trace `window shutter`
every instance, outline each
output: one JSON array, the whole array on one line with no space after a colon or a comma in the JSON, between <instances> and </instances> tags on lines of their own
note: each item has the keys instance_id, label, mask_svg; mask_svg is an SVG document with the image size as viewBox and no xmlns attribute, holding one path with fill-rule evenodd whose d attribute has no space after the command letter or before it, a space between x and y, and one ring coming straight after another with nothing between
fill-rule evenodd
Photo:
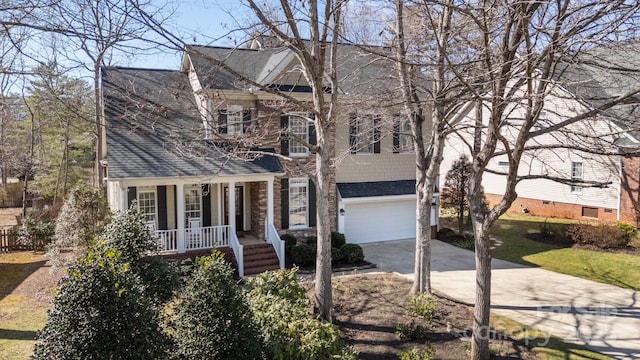
<instances>
[{"instance_id":1,"label":"window shutter","mask_svg":"<svg viewBox=\"0 0 640 360\"><path fill-rule=\"evenodd\" d=\"M315 124L312 122L308 124L309 144L313 146L317 145L317 140ZM311 119L315 119L315 117L314 115L310 115Z\"/></svg>"},{"instance_id":2,"label":"window shutter","mask_svg":"<svg viewBox=\"0 0 640 360\"><path fill-rule=\"evenodd\" d=\"M374 128L374 153L380 153L380 142L381 138L380 123L380 116L376 115L373 122Z\"/></svg>"},{"instance_id":3,"label":"window shutter","mask_svg":"<svg viewBox=\"0 0 640 360\"><path fill-rule=\"evenodd\" d=\"M309 226L316 226L316 199L316 188L314 182L309 178L308 185L308 218Z\"/></svg>"},{"instance_id":4,"label":"window shutter","mask_svg":"<svg viewBox=\"0 0 640 360\"><path fill-rule=\"evenodd\" d=\"M349 123L349 140L350 152L352 153L356 153L356 134L357 130L356 126L357 118L355 114L350 114Z\"/></svg>"},{"instance_id":5,"label":"window shutter","mask_svg":"<svg viewBox=\"0 0 640 360\"><path fill-rule=\"evenodd\" d=\"M137 188L135 187L128 187L127 192L127 208L130 208L133 202L133 201L137 199Z\"/></svg>"},{"instance_id":6,"label":"window shutter","mask_svg":"<svg viewBox=\"0 0 640 360\"><path fill-rule=\"evenodd\" d=\"M206 227L211 226L211 184L202 184L202 203L203 207L202 212L202 226Z\"/></svg>"},{"instance_id":7,"label":"window shutter","mask_svg":"<svg viewBox=\"0 0 640 360\"><path fill-rule=\"evenodd\" d=\"M393 128L393 153L399 153L400 151L400 116L402 116L398 114L394 119Z\"/></svg>"},{"instance_id":8,"label":"window shutter","mask_svg":"<svg viewBox=\"0 0 640 360\"><path fill-rule=\"evenodd\" d=\"M227 116L226 112L219 111L218 114L218 133L221 134L226 134L227 132Z\"/></svg>"},{"instance_id":9,"label":"window shutter","mask_svg":"<svg viewBox=\"0 0 640 360\"><path fill-rule=\"evenodd\" d=\"M281 115L281 129L282 133L281 140L281 154L284 155L289 155L289 136L288 132L289 132L288 128L289 126L288 122L289 118L288 115Z\"/></svg>"},{"instance_id":10,"label":"window shutter","mask_svg":"<svg viewBox=\"0 0 640 360\"><path fill-rule=\"evenodd\" d=\"M281 229L289 229L289 184L288 179L281 179Z\"/></svg>"},{"instance_id":11,"label":"window shutter","mask_svg":"<svg viewBox=\"0 0 640 360\"><path fill-rule=\"evenodd\" d=\"M159 230L167 230L168 226L167 221L168 223L167 215L166 186L157 186L157 195L158 227Z\"/></svg>"},{"instance_id":12,"label":"window shutter","mask_svg":"<svg viewBox=\"0 0 640 360\"><path fill-rule=\"evenodd\" d=\"M178 213L177 208L178 210L177 204L178 206L177 190L177 186L179 185L173 185L173 191L174 199L173 203L174 205L174 222L176 229L178 226Z\"/></svg>"}]
</instances>

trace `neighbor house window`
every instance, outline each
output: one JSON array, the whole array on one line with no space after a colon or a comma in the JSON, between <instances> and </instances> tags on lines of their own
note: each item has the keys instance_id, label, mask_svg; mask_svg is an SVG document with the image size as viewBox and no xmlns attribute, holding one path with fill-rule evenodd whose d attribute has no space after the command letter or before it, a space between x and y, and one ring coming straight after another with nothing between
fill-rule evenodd
<instances>
[{"instance_id":1,"label":"neighbor house window","mask_svg":"<svg viewBox=\"0 0 640 360\"><path fill-rule=\"evenodd\" d=\"M584 207L582 209L582 215L583 217L598 218L598 208Z\"/></svg>"},{"instance_id":2,"label":"neighbor house window","mask_svg":"<svg viewBox=\"0 0 640 360\"><path fill-rule=\"evenodd\" d=\"M289 131L290 135L289 148L289 154L295 156L308 155L309 151L308 147L304 145L309 143L309 129L308 122L306 118L300 115L289 115L288 119Z\"/></svg>"},{"instance_id":3,"label":"neighbor house window","mask_svg":"<svg viewBox=\"0 0 640 360\"><path fill-rule=\"evenodd\" d=\"M146 224L151 228L156 229L157 227L157 204L156 187L137 187L137 200L138 208L142 215Z\"/></svg>"},{"instance_id":4,"label":"neighbor house window","mask_svg":"<svg viewBox=\"0 0 640 360\"><path fill-rule=\"evenodd\" d=\"M193 227L193 225L202 226L201 217L202 201L202 188L198 185L186 185L184 189L185 220L185 227Z\"/></svg>"},{"instance_id":5,"label":"neighbor house window","mask_svg":"<svg viewBox=\"0 0 640 360\"><path fill-rule=\"evenodd\" d=\"M309 181L305 178L298 179L289 179L289 228L304 227L308 227L308 187Z\"/></svg>"},{"instance_id":6,"label":"neighbor house window","mask_svg":"<svg viewBox=\"0 0 640 360\"><path fill-rule=\"evenodd\" d=\"M571 179L574 181L579 181L583 180L583 163L581 162L572 162L571 165ZM571 192L574 193L581 193L583 188L581 185L571 185Z\"/></svg>"},{"instance_id":7,"label":"neighbor house window","mask_svg":"<svg viewBox=\"0 0 640 360\"><path fill-rule=\"evenodd\" d=\"M499 161L498 164L501 167L509 167L509 162L507 161Z\"/></svg>"},{"instance_id":8,"label":"neighbor house window","mask_svg":"<svg viewBox=\"0 0 640 360\"><path fill-rule=\"evenodd\" d=\"M378 127L379 117L380 116L371 114L359 114L356 116L352 116L350 120L350 145L352 153L365 154L380 153L380 136Z\"/></svg>"}]
</instances>

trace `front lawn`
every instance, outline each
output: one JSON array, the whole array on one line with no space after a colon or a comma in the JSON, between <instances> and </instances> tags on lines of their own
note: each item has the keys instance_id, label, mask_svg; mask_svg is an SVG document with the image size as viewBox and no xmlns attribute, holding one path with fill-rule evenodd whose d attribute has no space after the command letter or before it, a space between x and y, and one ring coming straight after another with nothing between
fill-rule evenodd
<instances>
[{"instance_id":1,"label":"front lawn","mask_svg":"<svg viewBox=\"0 0 640 360\"><path fill-rule=\"evenodd\" d=\"M596 251L564 247L560 244L556 245L532 240L524 236L529 233L539 233L544 226L554 231L563 232L567 225L577 221L571 220L539 217L527 215L512 214L508 213L503 215L496 223L492 230L492 236L502 241L502 245L496 247L493 251L493 257L529 266L537 266L549 270L582 278L640 291L640 256L619 253Z\"/></svg>"},{"instance_id":2,"label":"front lawn","mask_svg":"<svg viewBox=\"0 0 640 360\"><path fill-rule=\"evenodd\" d=\"M53 288L62 272L50 273L43 255L30 252L18 252L7 254L0 254L0 360L27 359L32 351L35 340L36 332L42 328L46 319Z\"/></svg>"}]
</instances>

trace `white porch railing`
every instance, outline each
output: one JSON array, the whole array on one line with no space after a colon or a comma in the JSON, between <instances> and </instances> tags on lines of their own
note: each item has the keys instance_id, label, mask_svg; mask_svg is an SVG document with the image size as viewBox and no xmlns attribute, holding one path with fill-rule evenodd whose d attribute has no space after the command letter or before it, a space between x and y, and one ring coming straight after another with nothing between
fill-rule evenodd
<instances>
[{"instance_id":1,"label":"white porch railing","mask_svg":"<svg viewBox=\"0 0 640 360\"><path fill-rule=\"evenodd\" d=\"M171 230L156 230L155 232L157 240L158 246L158 250L160 253L174 251L178 250L178 229L173 229Z\"/></svg>"},{"instance_id":2,"label":"white porch railing","mask_svg":"<svg viewBox=\"0 0 640 360\"><path fill-rule=\"evenodd\" d=\"M230 234L237 238L235 235L235 231L231 231L229 225L223 226L213 226L183 229L161 230L156 230L156 235L158 243L158 248L159 252L183 252L187 250L193 250L210 249L216 247L230 247ZM183 232L184 244L181 249L178 239L179 232Z\"/></svg>"},{"instance_id":3,"label":"white porch railing","mask_svg":"<svg viewBox=\"0 0 640 360\"><path fill-rule=\"evenodd\" d=\"M272 244L277 255L279 260L279 265L280 269L285 269L285 242L280 238L278 233L274 225L270 223L265 219L265 234L266 242Z\"/></svg>"},{"instance_id":4,"label":"white porch railing","mask_svg":"<svg viewBox=\"0 0 640 360\"><path fill-rule=\"evenodd\" d=\"M243 251L243 247L240 243L235 232L236 231L229 231L229 243L233 250L235 256L238 269L239 276L240 278L244 277Z\"/></svg>"}]
</instances>

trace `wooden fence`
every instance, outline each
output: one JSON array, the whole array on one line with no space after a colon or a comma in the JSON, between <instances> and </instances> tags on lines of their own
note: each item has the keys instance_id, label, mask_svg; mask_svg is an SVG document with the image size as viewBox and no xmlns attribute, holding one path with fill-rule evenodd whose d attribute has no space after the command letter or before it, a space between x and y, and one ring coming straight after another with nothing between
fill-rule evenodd
<instances>
[{"instance_id":1,"label":"wooden fence","mask_svg":"<svg viewBox=\"0 0 640 360\"><path fill-rule=\"evenodd\" d=\"M12 229L2 229L0 232L0 253L15 251L44 251L45 246L49 243L49 239L47 238L34 237L29 243L22 243L19 238L17 231Z\"/></svg>"}]
</instances>

